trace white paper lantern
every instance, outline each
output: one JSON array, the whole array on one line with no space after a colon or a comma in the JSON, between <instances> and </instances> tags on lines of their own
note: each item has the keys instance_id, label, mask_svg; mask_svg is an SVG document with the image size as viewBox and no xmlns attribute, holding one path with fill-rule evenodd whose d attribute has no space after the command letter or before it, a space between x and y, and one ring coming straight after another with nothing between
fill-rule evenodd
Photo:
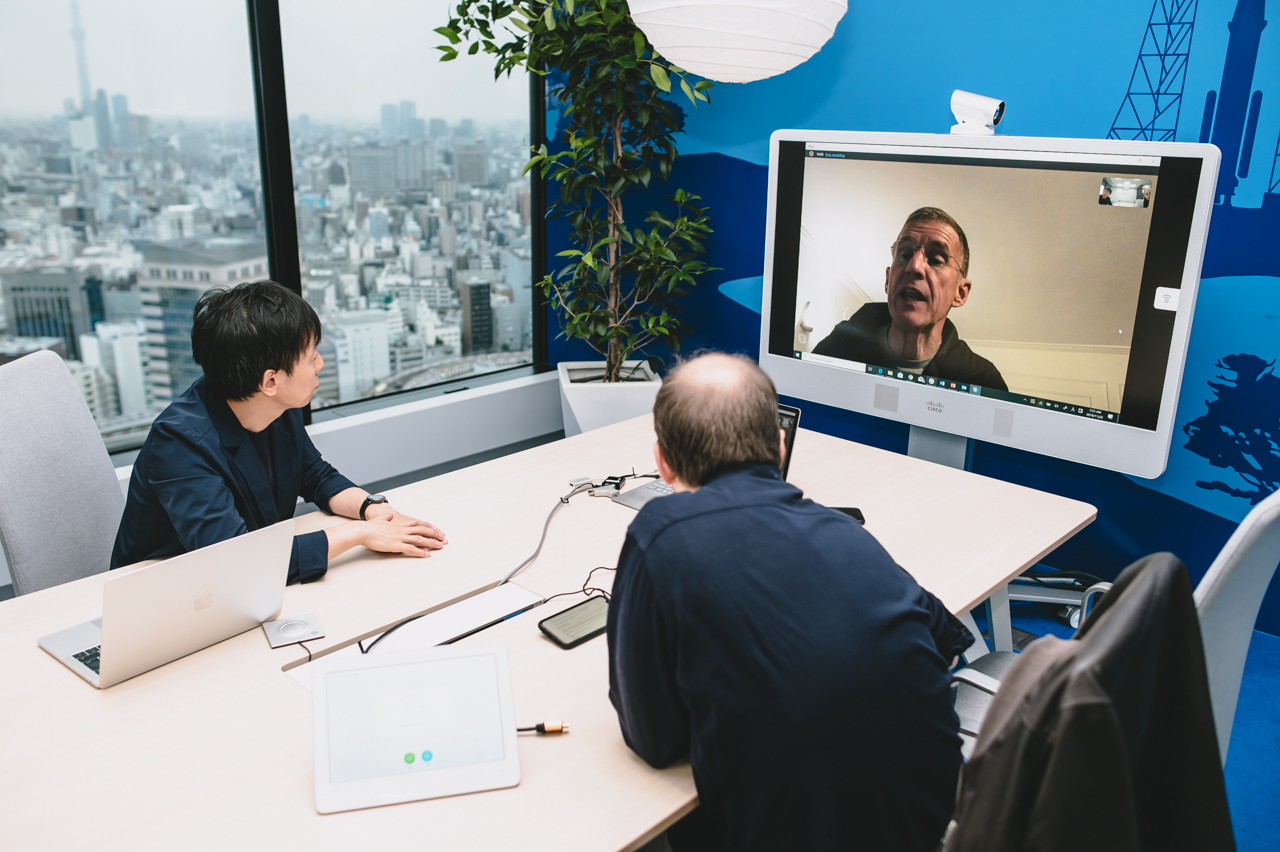
<instances>
[{"instance_id":1,"label":"white paper lantern","mask_svg":"<svg viewBox=\"0 0 1280 852\"><path fill-rule=\"evenodd\" d=\"M628 0L632 18L660 54L671 63L694 74L720 82L743 83L767 78L790 70L813 56L830 38L847 9L847 0Z\"/></svg>"}]
</instances>

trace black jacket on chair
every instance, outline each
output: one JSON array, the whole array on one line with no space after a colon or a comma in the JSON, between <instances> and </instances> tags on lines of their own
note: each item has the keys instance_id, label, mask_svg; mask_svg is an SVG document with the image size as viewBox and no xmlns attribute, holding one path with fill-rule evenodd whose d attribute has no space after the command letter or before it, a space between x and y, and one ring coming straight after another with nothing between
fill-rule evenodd
<instances>
[{"instance_id":1,"label":"black jacket on chair","mask_svg":"<svg viewBox=\"0 0 1280 852\"><path fill-rule=\"evenodd\" d=\"M1014 850L1116 852L1200 850L1222 851L1235 849L1208 688L1203 649L1189 577L1183 565L1171 554L1159 552L1129 566L1071 641L1041 638L1022 655L1005 678L986 717L971 761L964 770L954 827L945 847L947 852L1010 852Z\"/></svg>"}]
</instances>

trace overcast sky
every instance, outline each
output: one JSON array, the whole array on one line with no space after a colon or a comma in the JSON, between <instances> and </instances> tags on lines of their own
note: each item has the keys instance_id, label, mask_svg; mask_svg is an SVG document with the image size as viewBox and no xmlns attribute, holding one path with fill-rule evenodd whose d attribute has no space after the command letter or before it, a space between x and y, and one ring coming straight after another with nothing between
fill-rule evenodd
<instances>
[{"instance_id":1,"label":"overcast sky","mask_svg":"<svg viewBox=\"0 0 1280 852\"><path fill-rule=\"evenodd\" d=\"M314 119L378 123L380 104L414 100L419 118L442 117L452 123L467 116L479 122L528 121L528 83L523 76L494 83L488 56L462 57L450 63L439 64L435 47L443 39L431 29L447 23L450 0L280 0L290 116L308 112ZM251 120L254 113L244 0L81 0L80 9L91 87L128 95L131 112L155 116L180 116ZM0 0L0 114L42 117L61 113L63 98L80 99L69 0Z\"/></svg>"}]
</instances>

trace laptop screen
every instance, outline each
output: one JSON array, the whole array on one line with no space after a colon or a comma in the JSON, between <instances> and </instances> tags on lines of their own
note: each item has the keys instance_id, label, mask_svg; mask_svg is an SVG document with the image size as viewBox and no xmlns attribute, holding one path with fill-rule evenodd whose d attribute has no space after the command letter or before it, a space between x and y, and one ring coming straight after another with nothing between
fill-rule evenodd
<instances>
[{"instance_id":1,"label":"laptop screen","mask_svg":"<svg viewBox=\"0 0 1280 852\"><path fill-rule=\"evenodd\" d=\"M782 465L782 477L786 480L791 459L792 451L800 417L800 410L794 407L778 404L779 427L785 432L785 446L786 450Z\"/></svg>"}]
</instances>

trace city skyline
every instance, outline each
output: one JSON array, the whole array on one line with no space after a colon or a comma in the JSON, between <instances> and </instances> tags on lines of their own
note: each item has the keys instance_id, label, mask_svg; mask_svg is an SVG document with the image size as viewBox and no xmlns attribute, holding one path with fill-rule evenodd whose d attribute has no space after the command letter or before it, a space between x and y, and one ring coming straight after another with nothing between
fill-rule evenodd
<instances>
[{"instance_id":1,"label":"city skyline","mask_svg":"<svg viewBox=\"0 0 1280 852\"><path fill-rule=\"evenodd\" d=\"M190 353L191 311L209 288L269 277L256 123L251 119L208 118L204 109L181 115L154 115L131 88L116 89L98 72L92 44L104 38L84 10L88 3L66 5L68 27L58 32L74 87L59 96L58 108L28 118L0 115L0 363L46 348L63 357L111 451L138 446L156 414L203 374ZM420 109L400 78L385 81L396 97L361 102L358 117L335 121L292 110L290 133L303 295L322 319L325 365L314 409L530 362L531 356L531 193L522 169L527 156L527 105L519 118L486 111L489 100L475 99L462 118L450 120L436 111L437 97ZM469 73L492 87L477 65Z\"/></svg>"},{"instance_id":2,"label":"city skyline","mask_svg":"<svg viewBox=\"0 0 1280 852\"><path fill-rule=\"evenodd\" d=\"M450 4L441 0L389 0L361 6L358 27L349 21L350 6L333 0L284 0L280 1L290 116L306 114L321 122L377 124L379 104L405 99L418 102L422 117L440 117L451 123L476 115L479 102L488 121L497 123L528 120L528 81L524 73L495 81L484 57L462 57L450 63L439 63L435 27L447 23ZM251 122L255 115L244 3L227 1L178 5L158 0L79 0L91 91L128 92L132 112L159 117ZM61 113L64 98L80 101L70 2L32 4L0 0L0 79L22 81L20 86L9 86L0 100L0 116L33 119ZM173 34L199 32L204 49L220 56L214 73L193 63L191 41ZM154 67L170 67L174 73L154 74Z\"/></svg>"}]
</instances>

